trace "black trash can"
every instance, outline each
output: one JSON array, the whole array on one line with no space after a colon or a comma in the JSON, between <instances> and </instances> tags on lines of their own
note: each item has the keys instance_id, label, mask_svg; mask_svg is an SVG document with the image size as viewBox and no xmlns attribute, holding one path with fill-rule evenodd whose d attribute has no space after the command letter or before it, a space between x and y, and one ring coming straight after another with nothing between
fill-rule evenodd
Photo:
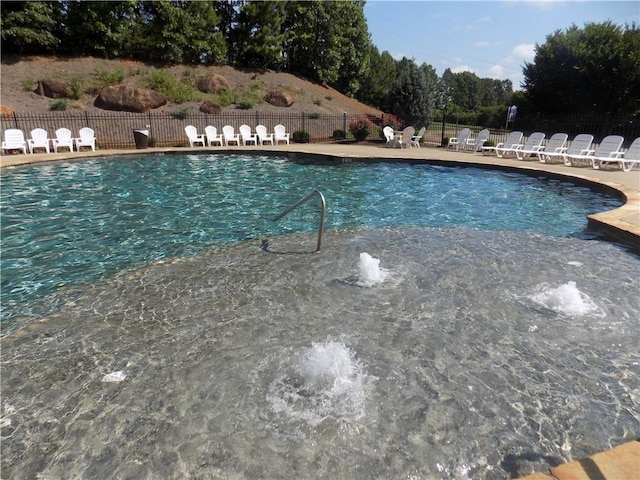
<instances>
[{"instance_id":1,"label":"black trash can","mask_svg":"<svg viewBox=\"0 0 640 480\"><path fill-rule=\"evenodd\" d=\"M149 130L147 129L134 129L133 132L136 148L137 149L144 149L148 148Z\"/></svg>"}]
</instances>

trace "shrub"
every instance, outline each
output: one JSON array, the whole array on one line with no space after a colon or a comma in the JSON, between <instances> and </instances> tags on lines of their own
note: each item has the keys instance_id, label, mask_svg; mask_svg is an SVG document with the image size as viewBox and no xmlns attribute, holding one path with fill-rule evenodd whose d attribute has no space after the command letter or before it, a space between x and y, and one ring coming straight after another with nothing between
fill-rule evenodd
<instances>
[{"instance_id":1,"label":"shrub","mask_svg":"<svg viewBox=\"0 0 640 480\"><path fill-rule=\"evenodd\" d=\"M349 130L356 140L357 141L362 141L366 139L369 134L371 127L373 127L373 122L365 117L363 117L349 124Z\"/></svg>"},{"instance_id":2,"label":"shrub","mask_svg":"<svg viewBox=\"0 0 640 480\"><path fill-rule=\"evenodd\" d=\"M309 119L318 119L320 118L320 114L316 112L311 112L313 113L309 113L308 116Z\"/></svg>"},{"instance_id":3,"label":"shrub","mask_svg":"<svg viewBox=\"0 0 640 480\"><path fill-rule=\"evenodd\" d=\"M149 137L148 140L148 146L152 148L156 147L157 145L157 139L154 137Z\"/></svg>"},{"instance_id":4,"label":"shrub","mask_svg":"<svg viewBox=\"0 0 640 480\"><path fill-rule=\"evenodd\" d=\"M309 133L303 130L298 130L294 132L293 131L292 137L295 143L309 143L310 137Z\"/></svg>"},{"instance_id":5,"label":"shrub","mask_svg":"<svg viewBox=\"0 0 640 480\"><path fill-rule=\"evenodd\" d=\"M68 103L67 99L59 99L52 101L50 104L50 110L53 111L66 111L67 109Z\"/></svg>"},{"instance_id":6,"label":"shrub","mask_svg":"<svg viewBox=\"0 0 640 480\"><path fill-rule=\"evenodd\" d=\"M168 72L161 70L154 69L146 79L148 87L166 96L172 102L180 104L195 99L195 94L194 87L190 84L179 81Z\"/></svg>"},{"instance_id":7,"label":"shrub","mask_svg":"<svg viewBox=\"0 0 640 480\"><path fill-rule=\"evenodd\" d=\"M81 99L84 92L84 88L86 83L86 79L80 75L73 75L69 78L69 82L71 89L71 98L75 100Z\"/></svg>"},{"instance_id":8,"label":"shrub","mask_svg":"<svg viewBox=\"0 0 640 480\"><path fill-rule=\"evenodd\" d=\"M402 126L402 121L397 117L394 115L389 114L384 116L383 122L383 127L386 126L390 126L396 131L401 129L403 125Z\"/></svg>"},{"instance_id":9,"label":"shrub","mask_svg":"<svg viewBox=\"0 0 640 480\"><path fill-rule=\"evenodd\" d=\"M236 107L237 109L246 110L252 109L254 105L252 102L244 100L245 101L238 101L240 102L236 103Z\"/></svg>"},{"instance_id":10,"label":"shrub","mask_svg":"<svg viewBox=\"0 0 640 480\"><path fill-rule=\"evenodd\" d=\"M312 102L316 105L319 106L323 105L322 104L322 100L318 98L313 98Z\"/></svg>"},{"instance_id":11,"label":"shrub","mask_svg":"<svg viewBox=\"0 0 640 480\"><path fill-rule=\"evenodd\" d=\"M333 138L336 140L342 140L346 138L346 133L344 130L338 129L333 131Z\"/></svg>"},{"instance_id":12,"label":"shrub","mask_svg":"<svg viewBox=\"0 0 640 480\"><path fill-rule=\"evenodd\" d=\"M96 86L98 91L108 86L114 86L120 84L125 79L126 75L123 69L119 68L112 70L108 70L100 68L96 68L94 72L97 79L97 84Z\"/></svg>"},{"instance_id":13,"label":"shrub","mask_svg":"<svg viewBox=\"0 0 640 480\"><path fill-rule=\"evenodd\" d=\"M189 114L190 110L187 106L183 108L179 109L172 112L170 114L173 118L180 119L182 120L187 118L188 114Z\"/></svg>"}]
</instances>

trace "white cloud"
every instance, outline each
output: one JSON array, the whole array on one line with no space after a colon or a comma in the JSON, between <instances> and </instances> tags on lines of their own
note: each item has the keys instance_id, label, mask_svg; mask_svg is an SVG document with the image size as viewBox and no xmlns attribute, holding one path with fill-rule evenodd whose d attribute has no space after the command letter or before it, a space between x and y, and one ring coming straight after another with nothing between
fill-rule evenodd
<instances>
[{"instance_id":1,"label":"white cloud","mask_svg":"<svg viewBox=\"0 0 640 480\"><path fill-rule=\"evenodd\" d=\"M479 48L488 48L496 46L500 44L499 42L479 41L474 43L474 47Z\"/></svg>"},{"instance_id":2,"label":"white cloud","mask_svg":"<svg viewBox=\"0 0 640 480\"><path fill-rule=\"evenodd\" d=\"M514 60L520 63L523 61L531 62L535 56L535 44L520 44L513 48L512 52L512 56Z\"/></svg>"},{"instance_id":3,"label":"white cloud","mask_svg":"<svg viewBox=\"0 0 640 480\"><path fill-rule=\"evenodd\" d=\"M493 65L493 66L489 68L488 73L489 77L496 79L503 79L504 77L504 67L501 65Z\"/></svg>"},{"instance_id":4,"label":"white cloud","mask_svg":"<svg viewBox=\"0 0 640 480\"><path fill-rule=\"evenodd\" d=\"M458 66L451 68L452 73L461 73L466 71L468 72L475 73L475 70L467 65L458 65Z\"/></svg>"}]
</instances>

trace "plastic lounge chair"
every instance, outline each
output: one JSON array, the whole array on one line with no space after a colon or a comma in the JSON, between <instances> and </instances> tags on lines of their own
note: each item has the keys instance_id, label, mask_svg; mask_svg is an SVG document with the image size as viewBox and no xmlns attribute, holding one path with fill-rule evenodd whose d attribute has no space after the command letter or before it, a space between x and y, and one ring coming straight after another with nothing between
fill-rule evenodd
<instances>
[{"instance_id":1,"label":"plastic lounge chair","mask_svg":"<svg viewBox=\"0 0 640 480\"><path fill-rule=\"evenodd\" d=\"M30 131L31 137L27 141L29 152L33 154L36 149L40 148L45 149L46 153L50 153L50 142L47 131L41 128L37 128Z\"/></svg>"},{"instance_id":2,"label":"plastic lounge chair","mask_svg":"<svg viewBox=\"0 0 640 480\"><path fill-rule=\"evenodd\" d=\"M418 134L414 135L411 140L410 146L415 146L420 149L420 141L424 135L425 131L426 131L426 127L422 127L418 132Z\"/></svg>"},{"instance_id":3,"label":"plastic lounge chair","mask_svg":"<svg viewBox=\"0 0 640 480\"><path fill-rule=\"evenodd\" d=\"M409 148L413 147L412 146L412 140L415 135L415 128L412 126L408 126L403 130L402 135L398 140L399 147L403 149L405 145Z\"/></svg>"},{"instance_id":4,"label":"plastic lounge chair","mask_svg":"<svg viewBox=\"0 0 640 480\"><path fill-rule=\"evenodd\" d=\"M76 149L79 153L82 147L89 147L93 151L95 151L95 145L96 139L94 130L88 127L85 127L79 130L79 137L75 139Z\"/></svg>"},{"instance_id":5,"label":"plastic lounge chair","mask_svg":"<svg viewBox=\"0 0 640 480\"><path fill-rule=\"evenodd\" d=\"M385 146L389 146L393 145L395 137L393 127L389 126L385 126L383 129L383 133L385 140L386 141Z\"/></svg>"},{"instance_id":6,"label":"plastic lounge chair","mask_svg":"<svg viewBox=\"0 0 640 480\"><path fill-rule=\"evenodd\" d=\"M274 140L276 145L277 145L282 141L287 143L285 144L289 144L289 133L286 133L286 129L283 125L279 124L274 127Z\"/></svg>"},{"instance_id":7,"label":"plastic lounge chair","mask_svg":"<svg viewBox=\"0 0 640 480\"><path fill-rule=\"evenodd\" d=\"M184 130L188 138L189 144L191 148L198 144L205 146L205 134L198 134L196 126L191 125L187 125Z\"/></svg>"},{"instance_id":8,"label":"plastic lounge chair","mask_svg":"<svg viewBox=\"0 0 640 480\"><path fill-rule=\"evenodd\" d=\"M559 158L563 160L566 155L583 155L589 153L593 139L593 135L589 134L579 134L571 141L569 147L561 149L560 151L552 152L548 145L543 151L538 154L541 163L548 163L555 158Z\"/></svg>"},{"instance_id":9,"label":"plastic lounge chair","mask_svg":"<svg viewBox=\"0 0 640 480\"><path fill-rule=\"evenodd\" d=\"M604 138L595 150L590 150L583 154L570 154L567 152L564 156L564 163L569 166L576 166L582 163L586 163L597 169L600 162L613 159L617 159L621 154L620 148L624 140L623 136L615 135L609 135Z\"/></svg>"},{"instance_id":10,"label":"plastic lounge chair","mask_svg":"<svg viewBox=\"0 0 640 480\"><path fill-rule=\"evenodd\" d=\"M6 151L17 150L21 150L25 155L27 152L27 142L25 141L23 132L19 129L8 129L4 131L4 139L2 143L2 149Z\"/></svg>"},{"instance_id":11,"label":"plastic lounge chair","mask_svg":"<svg viewBox=\"0 0 640 480\"><path fill-rule=\"evenodd\" d=\"M474 154L481 150L485 143L488 139L490 134L490 129L484 129L479 132L477 137L474 139L467 139L467 142L464 148L470 150Z\"/></svg>"},{"instance_id":12,"label":"plastic lounge chair","mask_svg":"<svg viewBox=\"0 0 640 480\"><path fill-rule=\"evenodd\" d=\"M463 128L459 133L457 137L453 137L449 139L449 141L447 145L447 149L456 147L454 148L458 151L462 145L463 148L466 144L468 139L471 134L471 130L468 128Z\"/></svg>"},{"instance_id":13,"label":"plastic lounge chair","mask_svg":"<svg viewBox=\"0 0 640 480\"><path fill-rule=\"evenodd\" d=\"M218 134L216 127L209 125L205 127L205 134L207 146L212 146L216 144L222 146L224 145L223 136L222 134Z\"/></svg>"},{"instance_id":14,"label":"plastic lounge chair","mask_svg":"<svg viewBox=\"0 0 640 480\"><path fill-rule=\"evenodd\" d=\"M543 148L543 142L545 137L545 133L541 132L535 132L528 136L526 141L523 145L519 145L514 148L513 152L519 160L523 160L526 156L535 154Z\"/></svg>"},{"instance_id":15,"label":"plastic lounge chair","mask_svg":"<svg viewBox=\"0 0 640 480\"><path fill-rule=\"evenodd\" d=\"M263 145L266 143L270 143L272 146L274 143L274 135L269 133L267 133L267 128L263 125L257 125L256 128L256 133L258 140L261 145Z\"/></svg>"},{"instance_id":16,"label":"plastic lounge chair","mask_svg":"<svg viewBox=\"0 0 640 480\"><path fill-rule=\"evenodd\" d=\"M242 141L245 146L249 143L253 143L254 145L258 145L258 139L256 134L251 134L251 126L244 124L239 127L239 128Z\"/></svg>"},{"instance_id":17,"label":"plastic lounge chair","mask_svg":"<svg viewBox=\"0 0 640 480\"><path fill-rule=\"evenodd\" d=\"M513 151L516 146L520 145L523 136L523 132L519 131L512 131L508 136L505 141L499 143L494 147L482 147L483 154L488 154L494 151L498 157L503 157L503 153L506 151Z\"/></svg>"},{"instance_id":18,"label":"plastic lounge chair","mask_svg":"<svg viewBox=\"0 0 640 480\"><path fill-rule=\"evenodd\" d=\"M66 128L58 128L55 133L55 137L51 140L53 147L55 153L57 153L59 148L68 148L71 153L73 150L73 142L72 133L70 129Z\"/></svg>"},{"instance_id":19,"label":"plastic lounge chair","mask_svg":"<svg viewBox=\"0 0 640 480\"><path fill-rule=\"evenodd\" d=\"M230 145L228 144L234 143L239 146L241 140L240 135L235 133L234 127L229 125L225 125L222 130L223 130L223 135L226 147Z\"/></svg>"},{"instance_id":20,"label":"plastic lounge chair","mask_svg":"<svg viewBox=\"0 0 640 480\"><path fill-rule=\"evenodd\" d=\"M535 153L535 154L541 163L545 163L545 160L543 159L543 155L549 153L561 153L567 150L565 146L568 136L566 133L556 133L551 136L546 145L543 146L535 152L526 152L531 154Z\"/></svg>"},{"instance_id":21,"label":"plastic lounge chair","mask_svg":"<svg viewBox=\"0 0 640 480\"><path fill-rule=\"evenodd\" d=\"M599 165L593 167L597 169L604 166L609 163L619 163L623 171L631 171L636 165L640 166L640 137L637 137L632 143L627 150L623 152L615 159L609 159L599 160Z\"/></svg>"}]
</instances>

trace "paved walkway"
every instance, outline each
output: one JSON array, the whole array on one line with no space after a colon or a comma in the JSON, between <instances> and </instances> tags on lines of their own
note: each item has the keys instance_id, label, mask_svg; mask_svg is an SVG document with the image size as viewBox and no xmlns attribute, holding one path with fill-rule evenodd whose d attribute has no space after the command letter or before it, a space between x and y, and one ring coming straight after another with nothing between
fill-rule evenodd
<instances>
[{"instance_id":1,"label":"paved walkway","mask_svg":"<svg viewBox=\"0 0 640 480\"><path fill-rule=\"evenodd\" d=\"M324 144L293 144L288 146L231 147L224 149L230 151L277 151L289 154L306 153L342 158L346 161L374 159L407 159L411 161L427 161L449 165L462 164L523 171L531 173L536 172L569 177L619 191L626 197L626 203L617 209L592 215L588 218L592 225L603 229L638 250L640 246L640 171L624 172L614 168L595 170L590 167L568 167L562 164L542 164L535 159L529 160L505 159L495 157L448 151L441 148L426 147L403 150L370 145ZM640 480L640 441L632 441L588 458L551 468L548 473L536 473L520 480ZM146 150L110 150L94 152L22 155L5 155L0 158L0 169L26 164L107 155L136 154L158 152L195 152L203 149L175 148L155 148ZM224 151L220 147L205 149L207 152Z\"/></svg>"},{"instance_id":2,"label":"paved walkway","mask_svg":"<svg viewBox=\"0 0 640 480\"><path fill-rule=\"evenodd\" d=\"M499 158L495 156L476 155L431 147L400 149L367 144L290 144L292 145L232 147L225 148L213 147L204 150L208 152L215 151L274 151L292 153L307 153L342 158L347 160L387 159L392 160L407 159L411 161L427 161L449 165L463 164L523 171L531 173L542 172L553 175L570 177L587 183L600 185L620 192L626 197L626 203L617 209L588 216L590 227L602 229L617 240L630 246L636 250L640 250L640 170L625 172L614 166L601 170L595 170L590 167L568 167L561 163L543 164L536 159L523 160ZM0 159L0 168L40 162L119 154L138 154L146 152L192 152L203 151L202 148L155 148L144 150L105 150L93 152L21 155L3 155Z\"/></svg>"}]
</instances>

